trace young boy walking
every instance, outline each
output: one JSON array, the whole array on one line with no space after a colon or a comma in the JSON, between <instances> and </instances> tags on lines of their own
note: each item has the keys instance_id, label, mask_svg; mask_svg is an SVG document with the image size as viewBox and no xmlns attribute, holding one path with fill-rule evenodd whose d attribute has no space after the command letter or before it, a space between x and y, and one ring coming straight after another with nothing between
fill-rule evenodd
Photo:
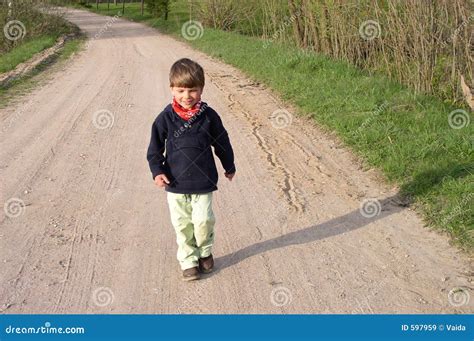
<instances>
[{"instance_id":1,"label":"young boy walking","mask_svg":"<svg viewBox=\"0 0 474 341\"><path fill-rule=\"evenodd\" d=\"M217 190L218 174L211 147L212 146L224 169L226 178L231 180L235 174L234 156L228 135L218 114L201 99L205 81L203 68L197 63L184 57L172 65L169 76L170 88L173 98L172 103L166 106L153 123L150 142L147 153L147 159L156 186L165 188L172 224L175 230L178 247L177 258L183 271L183 280L188 281L199 279L201 273L208 273L212 271L214 264L212 253L215 219L212 208L212 192Z\"/></svg>"}]
</instances>

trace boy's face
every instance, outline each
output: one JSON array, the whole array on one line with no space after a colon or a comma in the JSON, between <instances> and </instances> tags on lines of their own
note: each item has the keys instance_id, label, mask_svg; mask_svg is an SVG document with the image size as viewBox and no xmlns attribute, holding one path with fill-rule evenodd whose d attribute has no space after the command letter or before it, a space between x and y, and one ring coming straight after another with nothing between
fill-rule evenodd
<instances>
[{"instance_id":1,"label":"boy's face","mask_svg":"<svg viewBox=\"0 0 474 341\"><path fill-rule=\"evenodd\" d=\"M189 88L179 87L170 87L172 93L177 102L183 107L187 109L192 108L200 99L201 101L202 88L198 87Z\"/></svg>"}]
</instances>

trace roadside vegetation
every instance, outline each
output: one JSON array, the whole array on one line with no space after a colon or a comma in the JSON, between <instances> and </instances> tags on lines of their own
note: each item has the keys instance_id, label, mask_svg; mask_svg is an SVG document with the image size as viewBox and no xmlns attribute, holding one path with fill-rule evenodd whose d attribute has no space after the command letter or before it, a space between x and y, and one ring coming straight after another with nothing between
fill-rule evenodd
<instances>
[{"instance_id":1,"label":"roadside vegetation","mask_svg":"<svg viewBox=\"0 0 474 341\"><path fill-rule=\"evenodd\" d=\"M53 46L60 36L76 33L79 39L80 37L78 28L65 20L60 11L51 11L49 0L41 2L28 0L20 1L1 1L0 12L0 21L2 25L2 33L0 37L0 74L14 70L19 64L27 62L35 55ZM46 69L55 61L65 59L79 49L82 39L68 40L63 48L46 63L40 65L32 71L5 84L0 87L0 106L4 106L17 94L25 92L36 84L36 76Z\"/></svg>"}]
</instances>

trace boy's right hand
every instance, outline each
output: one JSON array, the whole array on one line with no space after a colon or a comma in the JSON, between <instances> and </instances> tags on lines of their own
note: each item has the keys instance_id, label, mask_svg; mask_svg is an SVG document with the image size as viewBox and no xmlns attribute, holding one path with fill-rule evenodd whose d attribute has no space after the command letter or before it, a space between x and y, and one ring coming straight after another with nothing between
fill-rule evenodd
<instances>
[{"instance_id":1,"label":"boy's right hand","mask_svg":"<svg viewBox=\"0 0 474 341\"><path fill-rule=\"evenodd\" d=\"M160 187L164 187L168 184L170 183L168 179L165 174L160 174L156 176L154 180L156 186Z\"/></svg>"}]
</instances>

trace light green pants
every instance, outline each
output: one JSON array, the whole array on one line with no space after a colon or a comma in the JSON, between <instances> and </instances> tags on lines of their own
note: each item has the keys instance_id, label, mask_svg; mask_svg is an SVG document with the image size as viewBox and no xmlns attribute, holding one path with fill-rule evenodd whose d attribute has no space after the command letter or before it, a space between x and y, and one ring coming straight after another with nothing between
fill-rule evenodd
<instances>
[{"instance_id":1,"label":"light green pants","mask_svg":"<svg viewBox=\"0 0 474 341\"><path fill-rule=\"evenodd\" d=\"M171 221L176 233L176 240L178 245L177 258L180 264L182 270L194 267L198 265L198 259L209 256L211 252L214 239L214 231L215 219L212 208L212 192L203 194L179 194L167 192L167 199L170 211Z\"/></svg>"}]
</instances>

